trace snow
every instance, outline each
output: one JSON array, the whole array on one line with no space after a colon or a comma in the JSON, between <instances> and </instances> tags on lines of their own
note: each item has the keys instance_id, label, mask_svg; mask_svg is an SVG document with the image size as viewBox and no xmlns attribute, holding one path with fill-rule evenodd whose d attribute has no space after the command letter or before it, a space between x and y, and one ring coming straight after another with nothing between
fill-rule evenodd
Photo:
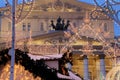
<instances>
[{"instance_id":1,"label":"snow","mask_svg":"<svg viewBox=\"0 0 120 80\"><path fill-rule=\"evenodd\" d=\"M34 60L38 60L42 59L46 60L53 59L51 60L56 59L60 59L62 56L62 54L58 54L50 55L41 55L43 56L39 55L28 54L29 57Z\"/></svg>"},{"instance_id":2,"label":"snow","mask_svg":"<svg viewBox=\"0 0 120 80\"><path fill-rule=\"evenodd\" d=\"M66 79L75 80L83 80L72 72L70 71L67 72L69 72L69 76L64 75L59 73L57 73L57 76L62 79Z\"/></svg>"},{"instance_id":3,"label":"snow","mask_svg":"<svg viewBox=\"0 0 120 80\"><path fill-rule=\"evenodd\" d=\"M73 79L69 76L63 75L64 74L57 73L57 76L62 79Z\"/></svg>"},{"instance_id":4,"label":"snow","mask_svg":"<svg viewBox=\"0 0 120 80\"><path fill-rule=\"evenodd\" d=\"M76 76L73 72L69 71L68 70L70 77L71 77L75 80L82 80L80 77Z\"/></svg>"}]
</instances>

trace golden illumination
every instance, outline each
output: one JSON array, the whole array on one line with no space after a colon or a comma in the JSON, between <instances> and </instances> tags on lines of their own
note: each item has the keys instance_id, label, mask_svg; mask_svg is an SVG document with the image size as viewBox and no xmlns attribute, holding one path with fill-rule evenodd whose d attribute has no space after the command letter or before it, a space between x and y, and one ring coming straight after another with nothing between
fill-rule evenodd
<instances>
[{"instance_id":1,"label":"golden illumination","mask_svg":"<svg viewBox=\"0 0 120 80\"><path fill-rule=\"evenodd\" d=\"M32 74L33 73L31 73L27 70L23 69L25 68L20 65L15 65L15 69L14 74L15 75L14 78L16 80L41 80L41 78L40 77L34 78ZM1 71L0 78L0 80L9 80L10 70L9 72L10 66L10 65L8 62L5 67L4 65L4 67Z\"/></svg>"}]
</instances>

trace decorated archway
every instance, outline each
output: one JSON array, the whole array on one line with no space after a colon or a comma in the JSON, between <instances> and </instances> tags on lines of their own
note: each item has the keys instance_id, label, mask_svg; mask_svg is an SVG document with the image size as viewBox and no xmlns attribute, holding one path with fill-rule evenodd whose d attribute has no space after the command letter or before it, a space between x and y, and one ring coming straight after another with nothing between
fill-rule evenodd
<instances>
[{"instance_id":1,"label":"decorated archway","mask_svg":"<svg viewBox=\"0 0 120 80\"><path fill-rule=\"evenodd\" d=\"M120 62L119 64L111 69L106 76L106 79L104 80L120 80Z\"/></svg>"}]
</instances>

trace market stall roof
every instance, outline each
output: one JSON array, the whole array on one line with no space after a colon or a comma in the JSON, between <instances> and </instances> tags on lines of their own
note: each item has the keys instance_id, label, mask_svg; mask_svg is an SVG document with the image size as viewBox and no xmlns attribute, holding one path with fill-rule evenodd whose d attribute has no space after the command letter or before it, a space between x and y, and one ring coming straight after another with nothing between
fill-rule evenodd
<instances>
[{"instance_id":1,"label":"market stall roof","mask_svg":"<svg viewBox=\"0 0 120 80\"><path fill-rule=\"evenodd\" d=\"M61 58L63 54L59 54L49 55L38 55L28 54L29 57L34 60L42 60L40 59L47 60L51 60L60 59Z\"/></svg>"}]
</instances>

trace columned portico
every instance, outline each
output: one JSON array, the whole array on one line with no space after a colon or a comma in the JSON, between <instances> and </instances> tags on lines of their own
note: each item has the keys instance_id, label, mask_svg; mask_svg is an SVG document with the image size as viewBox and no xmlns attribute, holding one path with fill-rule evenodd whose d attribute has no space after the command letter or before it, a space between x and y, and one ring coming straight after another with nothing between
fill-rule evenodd
<instances>
[{"instance_id":1,"label":"columned portico","mask_svg":"<svg viewBox=\"0 0 120 80\"><path fill-rule=\"evenodd\" d=\"M84 66L84 80L89 80L89 75L88 64L88 60L87 55L85 55L83 56Z\"/></svg>"},{"instance_id":2,"label":"columned portico","mask_svg":"<svg viewBox=\"0 0 120 80\"><path fill-rule=\"evenodd\" d=\"M104 54L100 54L99 56L100 60L100 75L105 78L106 76L105 63L104 58L105 60L105 55Z\"/></svg>"}]
</instances>

